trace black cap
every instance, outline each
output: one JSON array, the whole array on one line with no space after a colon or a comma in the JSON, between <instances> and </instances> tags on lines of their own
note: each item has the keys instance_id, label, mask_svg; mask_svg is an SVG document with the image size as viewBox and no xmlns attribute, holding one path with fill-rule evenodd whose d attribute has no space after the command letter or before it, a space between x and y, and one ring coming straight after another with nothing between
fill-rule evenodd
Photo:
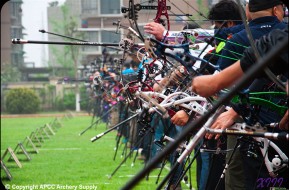
<instances>
[{"instance_id":1,"label":"black cap","mask_svg":"<svg viewBox=\"0 0 289 190\"><path fill-rule=\"evenodd\" d=\"M283 4L282 1L278 0L249 0L249 11L251 12L255 12L268 9L273 7L277 5Z\"/></svg>"}]
</instances>

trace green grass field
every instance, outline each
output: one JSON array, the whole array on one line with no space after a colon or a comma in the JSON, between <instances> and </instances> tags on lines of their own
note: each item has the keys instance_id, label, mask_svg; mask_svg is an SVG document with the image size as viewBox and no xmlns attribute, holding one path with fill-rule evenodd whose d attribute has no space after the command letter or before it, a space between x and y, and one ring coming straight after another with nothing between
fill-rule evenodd
<instances>
[{"instance_id":1,"label":"green grass field","mask_svg":"<svg viewBox=\"0 0 289 190\"><path fill-rule=\"evenodd\" d=\"M95 142L91 143L90 138L106 130L105 124L99 124L97 128L93 127L81 136L78 134L90 125L91 120L91 116L77 116L67 119L62 117L61 121L62 127L58 128L55 135L48 138L38 147L39 153L28 153L32 158L29 162L24 155L20 153L16 154L20 161L23 167L19 168L14 161L8 161L9 155L2 159L10 171L13 177L11 181L5 178L5 173L1 168L1 179L3 184L10 187L10 189L72 189L109 189L120 189L128 180L142 169L144 165L141 160L137 160L132 168L131 166L134 157L129 158L125 164L113 175L111 179L108 178L123 159L121 155L124 145L123 143L119 150L115 161L113 161L114 151L116 140L116 131L111 132ZM15 148L18 142L22 142L32 132L48 123L53 121L55 117L39 117L37 118L1 118L1 157L8 147ZM148 180L141 181L134 189L147 190L155 189L157 187L156 182L156 177L159 173L160 169L156 169L151 172ZM195 168L192 168L193 183L193 187L196 187L195 178ZM161 174L160 182L169 170L166 168ZM183 183L182 185L183 189L190 189ZM33 149L25 145L28 151Z\"/></svg>"}]
</instances>

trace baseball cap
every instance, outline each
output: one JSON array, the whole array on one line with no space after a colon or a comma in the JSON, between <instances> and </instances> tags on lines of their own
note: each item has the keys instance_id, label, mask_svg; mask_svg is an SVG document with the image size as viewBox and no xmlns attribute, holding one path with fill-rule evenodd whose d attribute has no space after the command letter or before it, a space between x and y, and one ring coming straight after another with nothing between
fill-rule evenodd
<instances>
[{"instance_id":1,"label":"baseball cap","mask_svg":"<svg viewBox=\"0 0 289 190\"><path fill-rule=\"evenodd\" d=\"M282 1L278 0L249 0L249 11L251 12L255 12L268 9L273 7L277 5L283 4Z\"/></svg>"}]
</instances>

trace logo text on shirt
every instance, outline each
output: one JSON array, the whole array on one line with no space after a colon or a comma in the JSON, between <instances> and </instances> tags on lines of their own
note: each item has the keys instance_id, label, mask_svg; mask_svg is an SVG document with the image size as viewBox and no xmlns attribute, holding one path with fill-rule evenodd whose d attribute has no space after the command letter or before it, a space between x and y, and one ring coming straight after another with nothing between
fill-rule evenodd
<instances>
[{"instance_id":1,"label":"logo text on shirt","mask_svg":"<svg viewBox=\"0 0 289 190\"><path fill-rule=\"evenodd\" d=\"M273 26L269 25L263 25L259 28L271 28Z\"/></svg>"}]
</instances>

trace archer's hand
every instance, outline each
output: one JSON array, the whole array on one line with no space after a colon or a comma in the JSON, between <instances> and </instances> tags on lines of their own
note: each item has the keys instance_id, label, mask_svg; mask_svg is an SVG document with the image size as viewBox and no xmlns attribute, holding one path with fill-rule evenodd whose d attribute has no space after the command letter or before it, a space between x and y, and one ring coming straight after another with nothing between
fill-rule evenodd
<instances>
[{"instance_id":1,"label":"archer's hand","mask_svg":"<svg viewBox=\"0 0 289 190\"><path fill-rule=\"evenodd\" d=\"M163 77L165 78L161 79L161 81L158 81L160 82L154 84L153 86L153 90L156 92L160 92L165 88L167 83L168 83L168 78L167 77Z\"/></svg>"},{"instance_id":2,"label":"archer's hand","mask_svg":"<svg viewBox=\"0 0 289 190\"><path fill-rule=\"evenodd\" d=\"M163 39L163 34L165 30L164 26L161 25L161 24L153 22L149 23L147 23L144 27L144 32L150 34L154 35L156 39L160 41L161 40Z\"/></svg>"},{"instance_id":3,"label":"archer's hand","mask_svg":"<svg viewBox=\"0 0 289 190\"><path fill-rule=\"evenodd\" d=\"M179 126L183 126L187 124L185 123L187 123L189 119L189 115L183 110L181 110L177 112L176 113L171 119L172 123Z\"/></svg>"},{"instance_id":4,"label":"archer's hand","mask_svg":"<svg viewBox=\"0 0 289 190\"><path fill-rule=\"evenodd\" d=\"M236 113L231 107L229 110L221 114L216 120L210 128L211 129L224 129L228 128L234 124L235 120L239 117L238 113ZM208 139L211 139L214 135L215 134L210 134L208 133L204 136ZM215 138L216 139L218 139L220 136L218 133Z\"/></svg>"}]
</instances>

